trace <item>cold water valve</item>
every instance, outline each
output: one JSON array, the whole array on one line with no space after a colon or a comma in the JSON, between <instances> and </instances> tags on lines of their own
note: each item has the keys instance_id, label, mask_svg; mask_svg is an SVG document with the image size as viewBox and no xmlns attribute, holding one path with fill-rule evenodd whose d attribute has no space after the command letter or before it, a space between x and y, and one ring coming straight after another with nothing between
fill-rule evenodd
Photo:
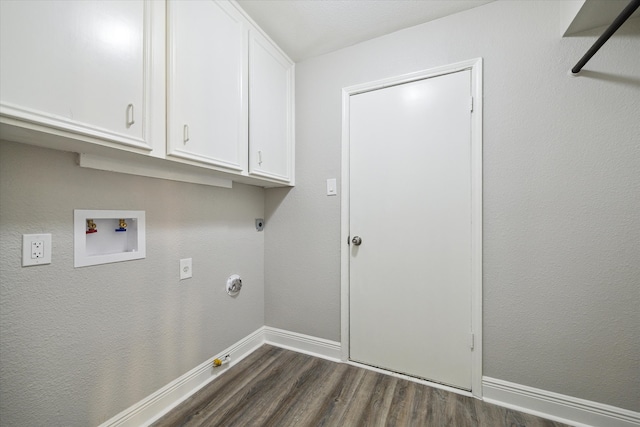
<instances>
[{"instance_id":1,"label":"cold water valve","mask_svg":"<svg viewBox=\"0 0 640 427\"><path fill-rule=\"evenodd\" d=\"M127 230L127 226L128 226L125 220L126 219L119 219L119 228L115 229L116 232L126 232Z\"/></svg>"}]
</instances>

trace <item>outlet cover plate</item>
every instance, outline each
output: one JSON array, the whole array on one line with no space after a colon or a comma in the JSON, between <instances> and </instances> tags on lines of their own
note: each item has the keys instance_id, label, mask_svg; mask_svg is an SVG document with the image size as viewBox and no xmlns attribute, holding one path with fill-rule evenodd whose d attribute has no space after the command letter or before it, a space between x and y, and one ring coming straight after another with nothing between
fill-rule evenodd
<instances>
[{"instance_id":1,"label":"outlet cover plate","mask_svg":"<svg viewBox=\"0 0 640 427\"><path fill-rule=\"evenodd\" d=\"M181 259L180 262L180 280L182 280L187 279L192 277L192 258L189 258L185 259Z\"/></svg>"},{"instance_id":2,"label":"outlet cover plate","mask_svg":"<svg viewBox=\"0 0 640 427\"><path fill-rule=\"evenodd\" d=\"M51 264L52 241L51 234L23 234L22 261L22 266L24 267L29 266Z\"/></svg>"}]
</instances>

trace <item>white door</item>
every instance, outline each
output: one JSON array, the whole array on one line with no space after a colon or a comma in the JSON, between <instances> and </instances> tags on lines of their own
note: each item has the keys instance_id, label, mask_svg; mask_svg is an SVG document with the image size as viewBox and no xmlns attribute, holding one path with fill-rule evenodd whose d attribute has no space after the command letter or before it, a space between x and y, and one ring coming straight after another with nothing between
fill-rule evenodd
<instances>
[{"instance_id":1,"label":"white door","mask_svg":"<svg viewBox=\"0 0 640 427\"><path fill-rule=\"evenodd\" d=\"M361 237L361 245L350 245L349 300L349 356L351 360L467 390L471 390L471 301L472 245L471 220L472 216L471 141L471 70L456 72L350 96L349 125L350 166L349 181L350 239Z\"/></svg>"}]
</instances>

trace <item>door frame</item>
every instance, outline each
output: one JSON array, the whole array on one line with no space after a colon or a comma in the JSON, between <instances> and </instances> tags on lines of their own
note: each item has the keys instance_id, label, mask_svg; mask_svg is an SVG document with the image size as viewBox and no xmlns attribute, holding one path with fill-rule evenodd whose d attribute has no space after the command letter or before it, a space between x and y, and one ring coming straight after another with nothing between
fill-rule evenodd
<instances>
[{"instance_id":1,"label":"door frame","mask_svg":"<svg viewBox=\"0 0 640 427\"><path fill-rule=\"evenodd\" d=\"M350 210L349 178L350 170L350 138L349 134L350 116L350 97L356 94L466 70L471 70L471 89L473 100L473 112L471 116L471 161L472 193L471 197L472 225L471 320L472 333L474 338L471 365L472 385L471 394L477 398L482 398L482 127L483 105L482 82L482 57L452 64L370 82L347 87L342 89L342 156L341 203L341 358L343 362L365 366L349 360L349 277L350 247L348 243ZM427 381L419 381L435 387L442 388L464 394L468 394L467 392Z\"/></svg>"}]
</instances>

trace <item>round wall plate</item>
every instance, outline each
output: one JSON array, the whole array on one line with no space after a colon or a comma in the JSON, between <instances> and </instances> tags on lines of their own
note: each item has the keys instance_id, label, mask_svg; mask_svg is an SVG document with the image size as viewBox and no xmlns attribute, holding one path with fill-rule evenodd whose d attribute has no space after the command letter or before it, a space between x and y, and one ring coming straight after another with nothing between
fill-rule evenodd
<instances>
[{"instance_id":1,"label":"round wall plate","mask_svg":"<svg viewBox=\"0 0 640 427\"><path fill-rule=\"evenodd\" d=\"M242 287L242 280L240 276L236 274L232 274L227 280L226 286L226 290L229 295L233 296L237 295L240 291Z\"/></svg>"}]
</instances>

